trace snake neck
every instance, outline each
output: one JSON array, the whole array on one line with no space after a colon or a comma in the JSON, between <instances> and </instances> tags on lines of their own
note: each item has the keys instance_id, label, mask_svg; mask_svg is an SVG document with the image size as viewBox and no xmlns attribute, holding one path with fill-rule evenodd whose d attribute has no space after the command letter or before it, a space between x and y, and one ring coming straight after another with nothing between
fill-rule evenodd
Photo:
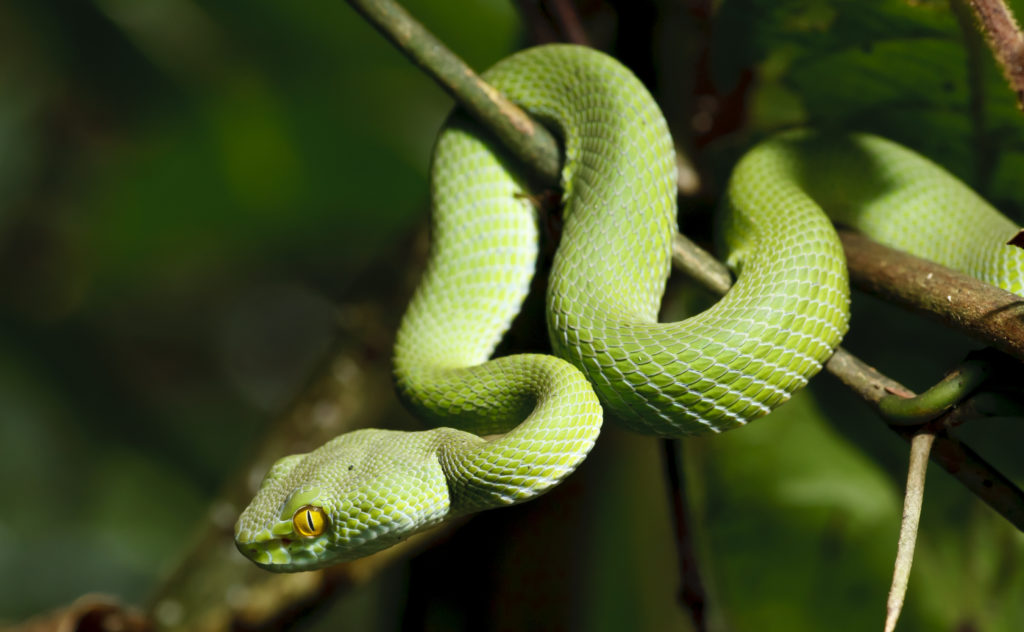
<instances>
[{"instance_id":1,"label":"snake neck","mask_svg":"<svg viewBox=\"0 0 1024 632\"><path fill-rule=\"evenodd\" d=\"M551 356L526 354L487 360L519 310L533 276L538 246L537 218L520 177L503 152L494 146L474 125L454 116L438 138L432 169L431 245L426 270L403 318L395 345L394 372L399 395L414 413L432 423L493 437L486 440L466 438L445 443L439 453L453 499L453 511L470 510L525 500L551 487L575 468L588 453L600 430L603 415L597 398L585 377L569 363Z\"/></svg>"},{"instance_id":2,"label":"snake neck","mask_svg":"<svg viewBox=\"0 0 1024 632\"><path fill-rule=\"evenodd\" d=\"M411 404L428 417L435 416L447 424L489 436L482 438L460 431L450 430L456 440L446 441L438 447L438 458L447 479L453 514L521 502L545 492L572 472L589 452L600 431L602 420L601 406L589 383L571 364L550 355L522 354L495 359L471 368L426 370L413 373L400 387L403 397L418 398Z\"/></svg>"}]
</instances>

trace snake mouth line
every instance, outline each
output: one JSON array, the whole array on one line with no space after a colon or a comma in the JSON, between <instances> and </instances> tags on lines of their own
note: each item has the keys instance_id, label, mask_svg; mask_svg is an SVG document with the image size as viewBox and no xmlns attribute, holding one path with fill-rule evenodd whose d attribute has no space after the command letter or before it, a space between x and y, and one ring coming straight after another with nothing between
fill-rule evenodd
<instances>
[{"instance_id":1,"label":"snake mouth line","mask_svg":"<svg viewBox=\"0 0 1024 632\"><path fill-rule=\"evenodd\" d=\"M305 567L307 563L315 561L319 552L326 546L320 542L300 542L293 538L283 537L274 537L268 529L255 533L244 531L237 533L234 538L236 547L240 552L258 565L269 570L287 570Z\"/></svg>"},{"instance_id":2,"label":"snake mouth line","mask_svg":"<svg viewBox=\"0 0 1024 632\"><path fill-rule=\"evenodd\" d=\"M248 543L236 541L236 546L240 552L256 564L264 569L277 572L303 570L310 570L319 566L318 561L320 560L319 551L307 548L295 549L295 540L285 539L275 539L266 542L258 543Z\"/></svg>"}]
</instances>

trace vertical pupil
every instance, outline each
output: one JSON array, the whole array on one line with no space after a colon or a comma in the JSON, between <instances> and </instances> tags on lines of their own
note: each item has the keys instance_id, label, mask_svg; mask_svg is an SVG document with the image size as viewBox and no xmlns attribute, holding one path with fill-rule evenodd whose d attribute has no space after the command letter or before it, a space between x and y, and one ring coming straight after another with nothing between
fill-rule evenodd
<instances>
[{"instance_id":1,"label":"vertical pupil","mask_svg":"<svg viewBox=\"0 0 1024 632\"><path fill-rule=\"evenodd\" d=\"M316 532L316 527L314 523L313 514L313 510L307 510L306 515L307 522L310 532Z\"/></svg>"}]
</instances>

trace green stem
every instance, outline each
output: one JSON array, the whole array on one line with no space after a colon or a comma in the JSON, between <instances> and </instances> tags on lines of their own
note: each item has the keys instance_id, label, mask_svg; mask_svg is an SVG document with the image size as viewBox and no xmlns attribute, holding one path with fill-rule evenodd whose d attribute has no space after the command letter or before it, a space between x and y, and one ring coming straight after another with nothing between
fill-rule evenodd
<instances>
[{"instance_id":1,"label":"green stem","mask_svg":"<svg viewBox=\"0 0 1024 632\"><path fill-rule=\"evenodd\" d=\"M992 367L989 362L979 359L969 359L962 363L940 381L921 394L914 397L904 397L898 394L890 394L882 398L878 403L880 413L889 423L897 425L919 425L937 417L962 401L986 379L992 374Z\"/></svg>"}]
</instances>

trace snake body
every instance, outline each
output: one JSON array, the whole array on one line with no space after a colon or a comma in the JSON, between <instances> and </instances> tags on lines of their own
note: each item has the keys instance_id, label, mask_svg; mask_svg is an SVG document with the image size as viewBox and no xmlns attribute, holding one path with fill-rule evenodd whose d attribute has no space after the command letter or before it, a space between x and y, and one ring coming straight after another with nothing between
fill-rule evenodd
<instances>
[{"instance_id":1,"label":"snake body","mask_svg":"<svg viewBox=\"0 0 1024 632\"><path fill-rule=\"evenodd\" d=\"M398 331L394 362L398 393L412 409L441 428L411 433L370 429L344 434L308 454L285 457L274 465L236 526L236 546L256 563L273 571L305 570L367 555L455 515L528 500L558 483L585 458L601 429L603 404L620 421L638 432L673 437L728 430L772 411L817 372L847 331L849 294L843 251L824 207L839 221L862 229L875 239L964 271L1012 291L1024 294L1024 257L1019 249L1003 245L1018 229L964 185L929 160L884 139L867 135L832 137L806 132L788 132L757 145L736 165L718 218L720 249L738 278L729 293L709 310L677 323L657 323L657 314L669 271L671 240L676 231L675 162L672 141L660 110L641 83L615 60L591 49L559 45L528 49L499 63L483 77L559 134L564 143L564 226L547 288L548 329L555 355L525 354L488 360L518 311L532 279L538 248L537 219L520 172L503 151L471 124L454 116L440 135L433 157L431 247L427 268Z\"/></svg>"}]
</instances>

